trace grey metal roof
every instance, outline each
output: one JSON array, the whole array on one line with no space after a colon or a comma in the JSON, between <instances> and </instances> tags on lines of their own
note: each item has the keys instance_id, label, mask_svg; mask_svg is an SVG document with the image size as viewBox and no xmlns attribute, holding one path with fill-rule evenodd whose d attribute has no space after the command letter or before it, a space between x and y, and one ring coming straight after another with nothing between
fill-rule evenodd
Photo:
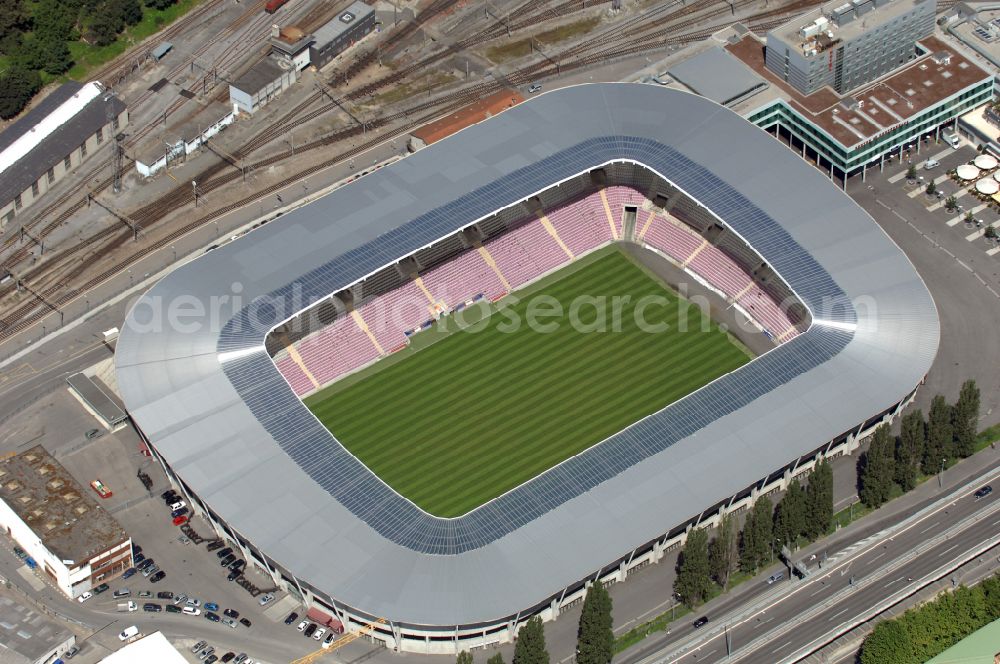
<instances>
[{"instance_id":1,"label":"grey metal roof","mask_svg":"<svg viewBox=\"0 0 1000 664\"><path fill-rule=\"evenodd\" d=\"M78 148L101 127L110 123L109 110L116 117L126 109L125 104L110 92L104 92L89 103L69 120L57 128L26 155L0 174L0 190L4 204L26 190L69 154ZM55 109L51 106L46 113L34 119L31 127ZM114 136L104 136L105 141L112 140ZM43 108L41 103L34 111ZM33 114L29 113L24 119L28 119Z\"/></svg>"},{"instance_id":2,"label":"grey metal roof","mask_svg":"<svg viewBox=\"0 0 1000 664\"><path fill-rule=\"evenodd\" d=\"M237 89L250 95L254 95L281 77L283 71L272 58L265 58L257 63L237 79L232 85Z\"/></svg>"},{"instance_id":3,"label":"grey metal roof","mask_svg":"<svg viewBox=\"0 0 1000 664\"><path fill-rule=\"evenodd\" d=\"M82 373L75 373L66 378L67 383L105 423L113 426L126 420L127 416L113 397L110 390L100 382Z\"/></svg>"},{"instance_id":4,"label":"grey metal roof","mask_svg":"<svg viewBox=\"0 0 1000 664\"><path fill-rule=\"evenodd\" d=\"M0 645L5 650L0 650L0 662L7 664L33 664L40 661L46 661L57 651L58 647L73 640L73 634L66 628L27 606L23 601L17 601L5 595L0 597Z\"/></svg>"},{"instance_id":5,"label":"grey metal roof","mask_svg":"<svg viewBox=\"0 0 1000 664\"><path fill-rule=\"evenodd\" d=\"M934 302L906 257L856 204L821 174L739 116L697 95L641 84L592 84L552 91L472 127L295 211L171 273L140 300L127 317L116 349L119 389L134 420L177 473L230 525L292 573L352 608L412 625L458 625L497 621L529 608L894 403L911 391L929 369L939 342L939 326ZM617 159L642 163L704 203L756 248L812 310L814 324L806 333L505 495L456 520L430 517L393 492L339 445L293 394L263 350L263 337L273 324L429 243L565 178ZM210 312L170 324L150 315L182 297Z\"/></svg>"},{"instance_id":6,"label":"grey metal roof","mask_svg":"<svg viewBox=\"0 0 1000 664\"><path fill-rule=\"evenodd\" d=\"M345 9L341 11L331 20L316 30L314 34L316 48L322 48L332 42L342 34L351 29L363 19L375 11L373 7L363 2L355 1Z\"/></svg>"},{"instance_id":7,"label":"grey metal roof","mask_svg":"<svg viewBox=\"0 0 1000 664\"><path fill-rule=\"evenodd\" d=\"M693 91L722 105L727 105L757 90L767 87L767 82L756 74L741 61L724 49L714 46L672 67L668 73Z\"/></svg>"}]
</instances>

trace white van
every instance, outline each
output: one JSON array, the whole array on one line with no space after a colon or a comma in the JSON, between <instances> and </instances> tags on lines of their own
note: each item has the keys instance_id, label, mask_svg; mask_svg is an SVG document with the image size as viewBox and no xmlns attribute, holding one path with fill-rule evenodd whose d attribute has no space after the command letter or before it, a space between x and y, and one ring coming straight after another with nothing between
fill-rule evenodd
<instances>
[{"instance_id":1,"label":"white van","mask_svg":"<svg viewBox=\"0 0 1000 664\"><path fill-rule=\"evenodd\" d=\"M923 168L926 170L930 170L935 168L939 166L940 162L934 159L928 159L924 164Z\"/></svg>"},{"instance_id":2,"label":"white van","mask_svg":"<svg viewBox=\"0 0 1000 664\"><path fill-rule=\"evenodd\" d=\"M133 625L128 627L124 630L118 635L120 640L124 642L138 635L139 631L137 626Z\"/></svg>"},{"instance_id":3,"label":"white van","mask_svg":"<svg viewBox=\"0 0 1000 664\"><path fill-rule=\"evenodd\" d=\"M960 141L959 137L955 134L951 132L946 132L942 134L942 139L952 147L952 148L957 149L960 145Z\"/></svg>"}]
</instances>

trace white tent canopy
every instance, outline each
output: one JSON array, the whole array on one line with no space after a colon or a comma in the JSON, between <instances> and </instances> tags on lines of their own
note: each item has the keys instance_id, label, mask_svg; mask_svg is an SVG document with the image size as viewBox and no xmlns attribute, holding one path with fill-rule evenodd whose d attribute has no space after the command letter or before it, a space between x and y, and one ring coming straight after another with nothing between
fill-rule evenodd
<instances>
[{"instance_id":1,"label":"white tent canopy","mask_svg":"<svg viewBox=\"0 0 1000 664\"><path fill-rule=\"evenodd\" d=\"M990 170L996 168L998 164L998 160L994 156L987 154L981 154L975 158L974 163L978 168L985 170Z\"/></svg>"},{"instance_id":2,"label":"white tent canopy","mask_svg":"<svg viewBox=\"0 0 1000 664\"><path fill-rule=\"evenodd\" d=\"M1000 183L991 178L984 178L976 182L976 190L985 195L992 195L998 193L1000 190Z\"/></svg>"},{"instance_id":3,"label":"white tent canopy","mask_svg":"<svg viewBox=\"0 0 1000 664\"><path fill-rule=\"evenodd\" d=\"M980 174L980 169L970 164L963 164L957 167L956 172L959 178L963 180L970 181L977 179Z\"/></svg>"}]
</instances>

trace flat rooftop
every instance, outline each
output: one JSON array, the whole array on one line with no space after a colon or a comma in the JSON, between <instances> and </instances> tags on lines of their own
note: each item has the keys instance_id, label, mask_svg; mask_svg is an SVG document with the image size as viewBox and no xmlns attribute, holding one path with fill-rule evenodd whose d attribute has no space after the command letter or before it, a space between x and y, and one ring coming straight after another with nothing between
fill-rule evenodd
<instances>
[{"instance_id":1,"label":"flat rooftop","mask_svg":"<svg viewBox=\"0 0 1000 664\"><path fill-rule=\"evenodd\" d=\"M717 103L727 106L768 86L766 81L754 73L747 65L719 46L714 46L672 67L668 71L671 76L695 92Z\"/></svg>"},{"instance_id":2,"label":"flat rooftop","mask_svg":"<svg viewBox=\"0 0 1000 664\"><path fill-rule=\"evenodd\" d=\"M70 631L21 603L0 594L0 661L5 664L17 662L35 662L52 653L57 646L67 641L73 635Z\"/></svg>"},{"instance_id":3,"label":"flat rooftop","mask_svg":"<svg viewBox=\"0 0 1000 664\"><path fill-rule=\"evenodd\" d=\"M449 115L421 127L412 132L412 136L429 145L473 124L480 122L524 101L524 97L517 91L512 89L505 89L460 109Z\"/></svg>"},{"instance_id":4,"label":"flat rooftop","mask_svg":"<svg viewBox=\"0 0 1000 664\"><path fill-rule=\"evenodd\" d=\"M892 73L847 95L840 95L827 86L809 95L804 95L772 73L765 67L765 45L759 38L749 35L726 46L727 50L746 64L757 74L782 92L782 98L804 117L849 149L874 138L971 85L990 77L987 72L936 37L931 36L918 41L928 53Z\"/></svg>"},{"instance_id":5,"label":"flat rooftop","mask_svg":"<svg viewBox=\"0 0 1000 664\"><path fill-rule=\"evenodd\" d=\"M96 502L92 488L81 486L60 463L39 445L0 462L0 497L36 534L50 551L64 561L85 562L129 537L120 524Z\"/></svg>"},{"instance_id":6,"label":"flat rooftop","mask_svg":"<svg viewBox=\"0 0 1000 664\"><path fill-rule=\"evenodd\" d=\"M833 0L794 18L770 31L768 35L780 39L791 47L804 51L816 46L821 54L826 45L832 46L838 42L848 42L880 25L888 22L912 10L918 5L932 0ZM823 17L828 20L817 35L804 36L801 31ZM839 25L836 16L843 15ZM825 35L828 31L833 34L832 38Z\"/></svg>"},{"instance_id":7,"label":"flat rooftop","mask_svg":"<svg viewBox=\"0 0 1000 664\"><path fill-rule=\"evenodd\" d=\"M337 16L316 30L314 34L316 47L322 47L330 43L363 19L375 11L373 7L357 0L345 9L339 12Z\"/></svg>"}]
</instances>

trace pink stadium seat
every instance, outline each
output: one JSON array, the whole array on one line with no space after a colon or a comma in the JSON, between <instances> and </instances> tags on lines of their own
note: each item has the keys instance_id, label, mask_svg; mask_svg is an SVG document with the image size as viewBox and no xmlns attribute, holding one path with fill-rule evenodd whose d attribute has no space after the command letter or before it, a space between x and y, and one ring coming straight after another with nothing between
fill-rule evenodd
<instances>
[{"instance_id":1,"label":"pink stadium seat","mask_svg":"<svg viewBox=\"0 0 1000 664\"><path fill-rule=\"evenodd\" d=\"M430 301L412 280L403 285L361 306L358 310L386 354L406 344L406 331L411 330L431 319Z\"/></svg>"},{"instance_id":2,"label":"pink stadium seat","mask_svg":"<svg viewBox=\"0 0 1000 664\"><path fill-rule=\"evenodd\" d=\"M369 338L357 325L349 315L345 315L295 345L305 365L320 384L324 385L343 375L377 359L379 353Z\"/></svg>"},{"instance_id":3,"label":"pink stadium seat","mask_svg":"<svg viewBox=\"0 0 1000 664\"><path fill-rule=\"evenodd\" d=\"M585 197L548 211L547 216L560 238L573 253L577 255L593 249L612 240L611 228L599 192L595 192Z\"/></svg>"},{"instance_id":4,"label":"pink stadium seat","mask_svg":"<svg viewBox=\"0 0 1000 664\"><path fill-rule=\"evenodd\" d=\"M776 339L793 325L787 315L769 295L756 286L738 300L739 304L763 327ZM786 341L797 336L798 332L793 330L781 341Z\"/></svg>"},{"instance_id":5,"label":"pink stadium seat","mask_svg":"<svg viewBox=\"0 0 1000 664\"><path fill-rule=\"evenodd\" d=\"M650 223L643 240L647 244L661 251L682 264L704 241L692 231L685 230L662 216L657 216Z\"/></svg>"},{"instance_id":6,"label":"pink stadium seat","mask_svg":"<svg viewBox=\"0 0 1000 664\"><path fill-rule=\"evenodd\" d=\"M435 298L443 300L450 309L480 294L492 300L505 293L505 289L499 278L493 270L485 261L478 251L471 250L465 252L441 265L435 267L421 275L425 285Z\"/></svg>"},{"instance_id":7,"label":"pink stadium seat","mask_svg":"<svg viewBox=\"0 0 1000 664\"><path fill-rule=\"evenodd\" d=\"M312 383L306 376L298 365L286 354L282 359L276 359L275 363L279 371L292 388L296 395L301 396L311 391L314 387Z\"/></svg>"},{"instance_id":8,"label":"pink stadium seat","mask_svg":"<svg viewBox=\"0 0 1000 664\"><path fill-rule=\"evenodd\" d=\"M568 262L569 258L544 228L539 220L533 220L489 241L485 245L512 288L516 288Z\"/></svg>"},{"instance_id":9,"label":"pink stadium seat","mask_svg":"<svg viewBox=\"0 0 1000 664\"><path fill-rule=\"evenodd\" d=\"M620 238L622 234L622 222L625 205L641 207L646 199L643 194L631 187L616 185L606 187L605 191L614 224ZM645 220L644 216L640 214L637 218ZM637 228L636 232L642 229Z\"/></svg>"},{"instance_id":10,"label":"pink stadium seat","mask_svg":"<svg viewBox=\"0 0 1000 664\"><path fill-rule=\"evenodd\" d=\"M730 258L715 246L709 244L690 261L689 267L695 272L721 291L728 297L735 297L751 283L750 277Z\"/></svg>"}]
</instances>

